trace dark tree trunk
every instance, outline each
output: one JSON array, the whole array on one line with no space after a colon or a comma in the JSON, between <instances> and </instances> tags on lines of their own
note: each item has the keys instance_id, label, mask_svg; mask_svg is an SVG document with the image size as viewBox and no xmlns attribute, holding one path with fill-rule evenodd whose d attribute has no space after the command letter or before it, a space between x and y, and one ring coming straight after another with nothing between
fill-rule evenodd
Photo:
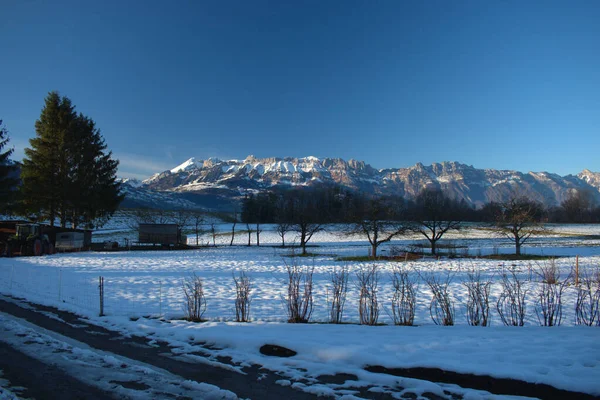
<instances>
[{"instance_id":1,"label":"dark tree trunk","mask_svg":"<svg viewBox=\"0 0 600 400\"><path fill-rule=\"evenodd\" d=\"M232 234L230 244L230 246L232 246L234 241L235 233L236 222L234 222L232 228Z\"/></svg>"},{"instance_id":2,"label":"dark tree trunk","mask_svg":"<svg viewBox=\"0 0 600 400\"><path fill-rule=\"evenodd\" d=\"M301 242L300 244L302 248L302 255L306 255L307 254L306 247L306 231L304 230L302 230L301 235Z\"/></svg>"}]
</instances>

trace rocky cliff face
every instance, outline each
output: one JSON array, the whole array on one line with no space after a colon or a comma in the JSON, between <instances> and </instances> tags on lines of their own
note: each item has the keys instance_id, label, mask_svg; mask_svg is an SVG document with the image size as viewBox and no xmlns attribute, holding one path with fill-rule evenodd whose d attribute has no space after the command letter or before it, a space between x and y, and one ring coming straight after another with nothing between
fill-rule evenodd
<instances>
[{"instance_id":1,"label":"rocky cliff face","mask_svg":"<svg viewBox=\"0 0 600 400\"><path fill-rule=\"evenodd\" d=\"M477 207L491 201L502 201L515 191L542 202L548 206L560 204L573 190L589 190L600 201L600 174L585 170L576 176L571 175L563 177L547 172L533 172L525 173L507 170L477 169L471 166L454 162L433 163L430 167L419 163L411 167L378 170L361 161L332 158L319 159L315 157L295 158L257 158L250 156L243 160L221 160L217 159L199 160L192 158L171 170L158 173L142 182L138 190L178 193L203 193L218 190L231 195L244 193L248 190L263 190L280 186L308 186L320 184L333 184L368 193L401 195L406 198L413 198L425 187L441 188L452 196Z\"/></svg>"}]
</instances>

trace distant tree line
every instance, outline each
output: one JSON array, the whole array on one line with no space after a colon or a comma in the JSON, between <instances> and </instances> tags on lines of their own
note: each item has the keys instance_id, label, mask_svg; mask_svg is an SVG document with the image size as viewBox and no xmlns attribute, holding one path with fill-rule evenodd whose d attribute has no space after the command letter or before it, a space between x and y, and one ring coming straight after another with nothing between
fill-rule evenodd
<instances>
[{"instance_id":1,"label":"distant tree line","mask_svg":"<svg viewBox=\"0 0 600 400\"><path fill-rule=\"evenodd\" d=\"M299 188L247 194L242 202L241 221L254 228L259 244L260 224L266 223L277 224L277 231L285 246L285 233L296 232L300 239L300 246L306 254L306 245L314 234L324 229L326 224L347 224L347 235L360 235L366 238L371 246L371 255L376 258L379 245L407 232L419 232L430 244L432 253L436 255L438 242L446 233L462 229L465 222L488 222L497 232L514 242L516 255L521 254L521 248L531 237L545 232L542 223L549 222L600 222L600 208L594 206L592 194L576 190L560 206L547 209L540 203L518 194L511 195L506 201L489 203L478 209L470 206L463 200L452 199L440 189L425 189L412 200L391 196L372 196L333 186L312 188Z\"/></svg>"},{"instance_id":2,"label":"distant tree line","mask_svg":"<svg viewBox=\"0 0 600 400\"><path fill-rule=\"evenodd\" d=\"M90 228L101 225L107 221L117 208L124 197L121 191L121 185L116 176L118 161L114 160L95 122L89 117L76 111L70 99L55 92L50 92L46 98L39 118L35 123L36 136L30 140L20 172L20 180L15 177L15 164L7 161L13 150L1 152L8 142L6 129L0 129L0 211L28 217L35 221L48 221L50 225L54 225L56 220L63 228L69 225L74 228L81 227Z\"/></svg>"}]
</instances>

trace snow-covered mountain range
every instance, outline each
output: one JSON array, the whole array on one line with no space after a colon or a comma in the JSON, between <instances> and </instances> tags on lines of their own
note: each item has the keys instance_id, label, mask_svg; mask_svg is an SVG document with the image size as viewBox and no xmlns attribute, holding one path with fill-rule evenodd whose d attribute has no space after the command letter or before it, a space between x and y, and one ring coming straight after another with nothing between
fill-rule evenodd
<instances>
[{"instance_id":1,"label":"snow-covered mountain range","mask_svg":"<svg viewBox=\"0 0 600 400\"><path fill-rule=\"evenodd\" d=\"M425 186L441 188L452 196L478 207L490 201L502 201L515 191L542 202L549 206L560 204L574 190L588 190L600 201L600 173L585 170L577 175L560 176L549 172L523 172L508 170L480 169L456 162L435 163L429 166L419 163L407 168L376 169L362 161L312 157L296 158L257 158L250 156L243 160L221 160L214 158L199 160L191 158L173 169L158 173L143 181L127 180L124 185L129 201L150 201L153 196L160 196L172 206L187 207L197 206L210 208L220 204L224 206L249 191L257 191L280 187L326 185L339 185L353 190L375 194L393 194L413 199Z\"/></svg>"}]
</instances>

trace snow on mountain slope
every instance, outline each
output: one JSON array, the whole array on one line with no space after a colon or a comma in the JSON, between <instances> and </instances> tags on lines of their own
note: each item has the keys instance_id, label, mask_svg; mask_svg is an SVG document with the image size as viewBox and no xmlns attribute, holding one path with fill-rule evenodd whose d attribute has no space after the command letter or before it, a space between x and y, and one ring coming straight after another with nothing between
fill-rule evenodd
<instances>
[{"instance_id":1,"label":"snow on mountain slope","mask_svg":"<svg viewBox=\"0 0 600 400\"><path fill-rule=\"evenodd\" d=\"M230 190L234 195L241 196L247 191L267 190L274 187L289 186L338 185L361 192L385 195L398 195L409 199L413 198L425 187L440 188L459 200L463 199L472 206L480 206L491 201L502 201L515 191L549 205L559 205L572 190L589 189L600 201L600 174L585 170L577 176L569 175L564 177L548 172L533 172L525 173L509 170L480 169L456 162L442 162L426 166L420 163L408 168L392 168L378 170L362 161L333 158L319 158L312 156L300 158L258 158L250 156L243 160L223 160L212 158L203 161L191 158L173 169L158 173L141 183L141 188L162 193L195 193L213 189Z\"/></svg>"},{"instance_id":2,"label":"snow on mountain slope","mask_svg":"<svg viewBox=\"0 0 600 400\"><path fill-rule=\"evenodd\" d=\"M202 166L202 164L196 162L195 158L192 157L180 165L169 171L174 174L175 173L192 170Z\"/></svg>"},{"instance_id":3,"label":"snow on mountain slope","mask_svg":"<svg viewBox=\"0 0 600 400\"><path fill-rule=\"evenodd\" d=\"M593 172L585 168L582 172L577 175L578 178L584 181L590 185L600 190L600 172Z\"/></svg>"}]
</instances>

